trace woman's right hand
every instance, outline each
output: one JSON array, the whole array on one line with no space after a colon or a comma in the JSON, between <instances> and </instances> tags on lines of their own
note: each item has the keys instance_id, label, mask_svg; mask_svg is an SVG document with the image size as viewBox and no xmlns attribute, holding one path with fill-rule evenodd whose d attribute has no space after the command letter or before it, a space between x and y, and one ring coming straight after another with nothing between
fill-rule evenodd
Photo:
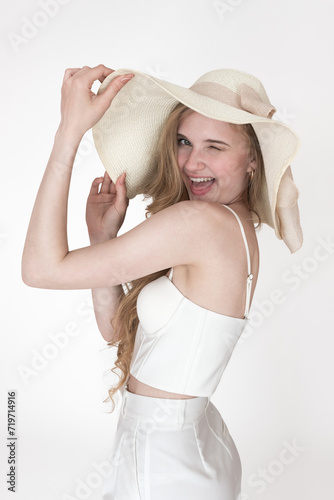
<instances>
[{"instance_id":1,"label":"woman's right hand","mask_svg":"<svg viewBox=\"0 0 334 500\"><path fill-rule=\"evenodd\" d=\"M112 238L116 237L118 232L124 221L129 201L127 194L125 182L125 173L121 174L118 178L115 185L111 179L106 171L103 177L94 178L87 201L86 208L86 222L89 234L91 244L103 242ZM102 183L100 191L98 186Z\"/></svg>"},{"instance_id":2,"label":"woman's right hand","mask_svg":"<svg viewBox=\"0 0 334 500\"><path fill-rule=\"evenodd\" d=\"M68 68L65 72L61 92L61 120L59 128L73 133L80 138L92 127L99 121L110 106L113 99L129 80L134 77L133 73L118 76L109 83L101 94L97 95L91 89L94 81L98 80L102 83L114 70L101 64L93 68L86 66L82 68Z\"/></svg>"}]
</instances>

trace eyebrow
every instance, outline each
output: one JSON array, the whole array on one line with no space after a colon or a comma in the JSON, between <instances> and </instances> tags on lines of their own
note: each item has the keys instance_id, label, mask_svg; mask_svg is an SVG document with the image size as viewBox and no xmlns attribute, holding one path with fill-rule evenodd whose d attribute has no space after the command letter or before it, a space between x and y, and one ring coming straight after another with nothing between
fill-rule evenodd
<instances>
[{"instance_id":1,"label":"eyebrow","mask_svg":"<svg viewBox=\"0 0 334 500\"><path fill-rule=\"evenodd\" d=\"M212 143L216 143L224 145L229 147L231 146L227 143L223 141L210 139L208 139L204 142Z\"/></svg>"},{"instance_id":2,"label":"eyebrow","mask_svg":"<svg viewBox=\"0 0 334 500\"><path fill-rule=\"evenodd\" d=\"M223 145L228 147L232 147L229 144L223 141L219 140L212 139L208 139L203 142L210 143L215 143ZM178 133L177 135L179 139L180 138L187 139L187 137L182 134Z\"/></svg>"}]
</instances>

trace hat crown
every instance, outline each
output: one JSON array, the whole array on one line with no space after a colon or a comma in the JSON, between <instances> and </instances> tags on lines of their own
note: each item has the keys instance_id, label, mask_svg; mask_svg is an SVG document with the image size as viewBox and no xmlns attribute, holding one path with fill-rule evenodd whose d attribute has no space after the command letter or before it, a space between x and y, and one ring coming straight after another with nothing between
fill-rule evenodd
<instances>
[{"instance_id":1,"label":"hat crown","mask_svg":"<svg viewBox=\"0 0 334 500\"><path fill-rule=\"evenodd\" d=\"M245 84L252 88L259 96L263 102L270 103L269 99L262 83L254 76L244 72L238 70L230 69L219 69L208 72L203 75L196 81L194 85L201 83L212 83L221 85L240 95L240 86Z\"/></svg>"}]
</instances>

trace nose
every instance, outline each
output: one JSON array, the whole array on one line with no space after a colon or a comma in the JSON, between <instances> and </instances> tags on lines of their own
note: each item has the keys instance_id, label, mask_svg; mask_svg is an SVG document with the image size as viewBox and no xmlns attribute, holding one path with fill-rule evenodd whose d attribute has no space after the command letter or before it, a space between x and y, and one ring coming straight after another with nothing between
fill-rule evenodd
<instances>
[{"instance_id":1,"label":"nose","mask_svg":"<svg viewBox=\"0 0 334 500\"><path fill-rule=\"evenodd\" d=\"M182 165L186 170L189 173L194 173L203 169L207 167L202 154L201 151L194 149L196 148L191 148L191 150L188 150L184 155Z\"/></svg>"}]
</instances>

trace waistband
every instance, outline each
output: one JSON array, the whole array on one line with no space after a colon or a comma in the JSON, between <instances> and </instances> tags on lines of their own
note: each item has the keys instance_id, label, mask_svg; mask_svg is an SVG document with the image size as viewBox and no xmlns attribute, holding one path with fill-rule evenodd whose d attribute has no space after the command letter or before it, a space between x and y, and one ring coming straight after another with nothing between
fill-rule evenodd
<instances>
[{"instance_id":1,"label":"waistband","mask_svg":"<svg viewBox=\"0 0 334 500\"><path fill-rule=\"evenodd\" d=\"M143 420L143 423L148 427L171 427L180 428L198 419L206 409L210 401L210 397L198 397L186 399L175 399L159 398L139 395L131 392L125 388L123 394L123 398L120 410L123 417L128 416Z\"/></svg>"}]
</instances>

